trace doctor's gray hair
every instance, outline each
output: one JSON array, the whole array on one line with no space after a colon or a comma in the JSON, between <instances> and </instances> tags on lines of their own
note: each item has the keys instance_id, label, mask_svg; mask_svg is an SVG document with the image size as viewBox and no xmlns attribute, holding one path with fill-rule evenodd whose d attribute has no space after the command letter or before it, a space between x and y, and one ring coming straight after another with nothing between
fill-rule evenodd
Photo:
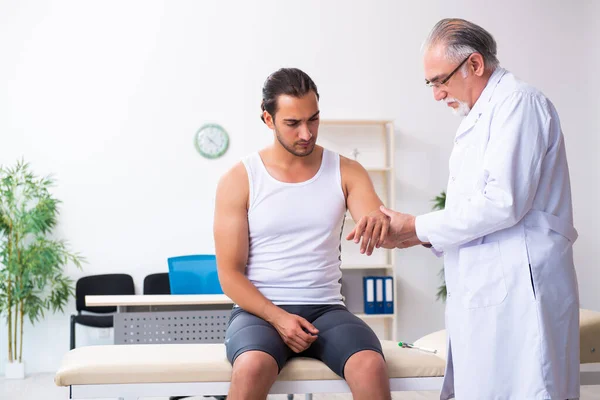
<instances>
[{"instance_id":1,"label":"doctor's gray hair","mask_svg":"<svg viewBox=\"0 0 600 400\"><path fill-rule=\"evenodd\" d=\"M436 24L430 33L423 46L425 50L439 44L446 45L446 57L453 62L460 63L470 54L476 52L482 55L484 61L485 69L489 71L495 70L499 64L497 57L497 45L495 40L491 34L481 27L471 22L461 19L454 18L452 19L443 19ZM462 69L462 73L466 74L467 68L466 64Z\"/></svg>"}]
</instances>

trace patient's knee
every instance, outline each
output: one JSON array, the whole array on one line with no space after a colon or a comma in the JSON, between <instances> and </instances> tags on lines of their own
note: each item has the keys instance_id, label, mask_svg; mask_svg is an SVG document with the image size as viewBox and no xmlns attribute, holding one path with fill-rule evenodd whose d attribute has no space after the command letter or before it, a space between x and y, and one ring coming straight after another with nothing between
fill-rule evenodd
<instances>
[{"instance_id":1,"label":"patient's knee","mask_svg":"<svg viewBox=\"0 0 600 400\"><path fill-rule=\"evenodd\" d=\"M278 368L276 361L271 355L261 351L247 351L237 357L233 365L233 378L242 378L254 382L265 380L265 378L270 379L277 376Z\"/></svg>"},{"instance_id":2,"label":"patient's knee","mask_svg":"<svg viewBox=\"0 0 600 400\"><path fill-rule=\"evenodd\" d=\"M375 377L388 376L387 366L381 354L375 351L365 350L356 353L349 358L344 368L344 375L346 379L363 380L361 379L371 380Z\"/></svg>"}]
</instances>

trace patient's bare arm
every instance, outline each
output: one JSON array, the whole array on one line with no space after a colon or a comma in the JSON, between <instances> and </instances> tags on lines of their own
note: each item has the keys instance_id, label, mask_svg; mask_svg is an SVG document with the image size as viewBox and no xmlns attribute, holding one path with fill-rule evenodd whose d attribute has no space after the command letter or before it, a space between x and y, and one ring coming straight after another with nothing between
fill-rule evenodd
<instances>
[{"instance_id":1,"label":"patient's bare arm","mask_svg":"<svg viewBox=\"0 0 600 400\"><path fill-rule=\"evenodd\" d=\"M374 248L379 247L383 244L388 232L389 224L389 218L380 211L380 206L383 204L376 193L371 180L367 172L362 165L357 162L341 156L341 161L342 185L346 196L347 206L356 224L355 228L352 231L346 238L360 244L360 252L371 255Z\"/></svg>"}]
</instances>

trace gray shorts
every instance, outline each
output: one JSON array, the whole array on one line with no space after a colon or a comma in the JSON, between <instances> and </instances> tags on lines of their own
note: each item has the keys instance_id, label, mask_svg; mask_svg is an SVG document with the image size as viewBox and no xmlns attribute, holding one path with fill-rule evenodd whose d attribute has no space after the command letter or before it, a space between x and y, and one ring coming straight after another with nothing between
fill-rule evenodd
<instances>
[{"instance_id":1,"label":"gray shorts","mask_svg":"<svg viewBox=\"0 0 600 400\"><path fill-rule=\"evenodd\" d=\"M233 309L226 333L225 341L227 356L232 365L238 356L247 351L262 351L271 355L276 361L280 371L288 360L292 357L298 356L314 358L322 361L333 371L343 378L343 374L345 363L354 353L364 350L373 350L383 355L380 341L370 327L363 321L350 312L343 305L282 305L281 308L290 313L298 315L308 320L319 330L318 338L308 349L301 353L295 353L285 344L276 329L266 321L240 308Z\"/></svg>"}]
</instances>

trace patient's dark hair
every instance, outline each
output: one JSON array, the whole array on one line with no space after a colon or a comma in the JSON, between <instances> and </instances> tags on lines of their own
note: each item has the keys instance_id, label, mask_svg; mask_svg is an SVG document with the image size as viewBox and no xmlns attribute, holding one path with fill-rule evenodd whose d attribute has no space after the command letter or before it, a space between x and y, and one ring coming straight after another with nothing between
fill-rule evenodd
<instances>
[{"instance_id":1,"label":"patient's dark hair","mask_svg":"<svg viewBox=\"0 0 600 400\"><path fill-rule=\"evenodd\" d=\"M299 98L313 90L319 100L319 94L316 86L312 79L304 72L296 68L282 68L271 74L266 80L263 86L262 93L262 100L261 107L262 111L267 111L275 120L275 116L277 109L277 100L280 95L287 95ZM265 122L262 113L260 118Z\"/></svg>"}]
</instances>

